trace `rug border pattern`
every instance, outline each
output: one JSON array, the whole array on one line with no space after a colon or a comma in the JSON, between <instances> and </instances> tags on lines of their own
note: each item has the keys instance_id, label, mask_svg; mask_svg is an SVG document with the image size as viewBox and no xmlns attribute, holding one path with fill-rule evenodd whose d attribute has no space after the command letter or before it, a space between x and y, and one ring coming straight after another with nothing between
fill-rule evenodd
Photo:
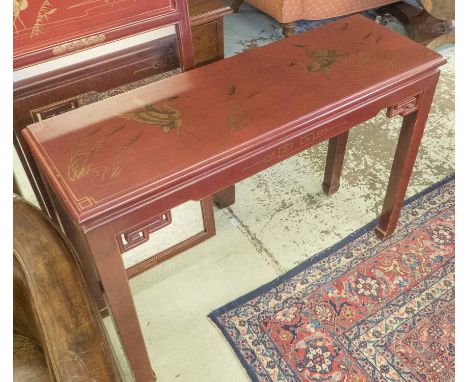
<instances>
[{"instance_id":1,"label":"rug border pattern","mask_svg":"<svg viewBox=\"0 0 468 382\"><path fill-rule=\"evenodd\" d=\"M259 381L258 377L252 369L252 365L247 362L232 338L227 329L218 319L218 317L255 298L273 289L286 281L291 279L313 265L323 260L344 247L351 242L370 232L377 226L379 218L377 218L366 225L350 234L339 242L311 257L302 263L275 279L211 312L208 316L221 332L230 345L237 357L248 374L252 381ZM404 207L417 200L431 193L449 183L455 180L455 174L450 175L422 191L405 200Z\"/></svg>"}]
</instances>

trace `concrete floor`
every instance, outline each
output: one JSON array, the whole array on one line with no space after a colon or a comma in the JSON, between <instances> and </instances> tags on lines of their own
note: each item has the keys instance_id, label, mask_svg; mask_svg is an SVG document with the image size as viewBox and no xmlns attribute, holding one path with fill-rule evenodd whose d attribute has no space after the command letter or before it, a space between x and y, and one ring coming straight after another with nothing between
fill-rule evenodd
<instances>
[{"instance_id":1,"label":"concrete floor","mask_svg":"<svg viewBox=\"0 0 468 382\"><path fill-rule=\"evenodd\" d=\"M370 221L379 214L399 130L400 118L389 120L381 112L376 118L351 130L341 187L335 195L327 197L322 193L321 186L327 144L319 145L238 184L236 204L227 210L215 210L217 232L216 236L131 280L131 287L152 364L160 382L238 382L250 380L223 336L207 317L211 311L272 280L314 254L338 241ZM454 171L454 46L446 46L438 51L450 60L443 68L434 104L407 196L415 194ZM225 17L226 54L230 55L280 37L280 30L273 20L247 7L246 11ZM132 380L110 321L106 321L127 381Z\"/></svg>"}]
</instances>

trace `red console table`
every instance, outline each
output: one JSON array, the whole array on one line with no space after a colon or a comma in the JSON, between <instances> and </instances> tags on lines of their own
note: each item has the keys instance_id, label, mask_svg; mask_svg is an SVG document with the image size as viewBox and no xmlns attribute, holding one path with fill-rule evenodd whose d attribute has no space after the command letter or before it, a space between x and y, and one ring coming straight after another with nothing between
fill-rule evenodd
<instances>
[{"instance_id":1,"label":"red console table","mask_svg":"<svg viewBox=\"0 0 468 382\"><path fill-rule=\"evenodd\" d=\"M387 108L388 117L403 116L403 123L377 232L380 238L388 237L395 228L432 101L441 66L446 61L440 55L361 16L353 16L305 33L196 69L29 126L23 134L47 183L68 235L75 245L86 267L88 280L97 300L101 300L99 280L132 368L138 381L152 380L153 376L130 290L121 254L129 246L144 242L150 233L170 223L170 209L189 200L205 200L208 204L211 195L324 140L330 140L323 185L327 194L337 191L349 130Z\"/></svg>"}]
</instances>

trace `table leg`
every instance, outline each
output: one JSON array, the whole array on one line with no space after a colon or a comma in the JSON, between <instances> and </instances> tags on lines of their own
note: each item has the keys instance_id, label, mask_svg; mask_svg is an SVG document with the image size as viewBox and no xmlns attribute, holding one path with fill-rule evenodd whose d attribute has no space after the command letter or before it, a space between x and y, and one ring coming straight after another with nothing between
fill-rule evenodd
<instances>
[{"instance_id":1,"label":"table leg","mask_svg":"<svg viewBox=\"0 0 468 382\"><path fill-rule=\"evenodd\" d=\"M340 178L343 166L344 158L349 132L348 130L334 137L329 140L324 179L322 185L323 190L327 195L331 195L339 189L340 183Z\"/></svg>"},{"instance_id":2,"label":"table leg","mask_svg":"<svg viewBox=\"0 0 468 382\"><path fill-rule=\"evenodd\" d=\"M295 33L296 22L294 20L293 22L285 23L280 23L281 29L282 27L282 32L284 37L289 37L294 35Z\"/></svg>"},{"instance_id":3,"label":"table leg","mask_svg":"<svg viewBox=\"0 0 468 382\"><path fill-rule=\"evenodd\" d=\"M434 86L425 90L421 94L404 100L398 104L388 109L387 116L391 117L395 115L399 115L404 116L395 154L385 197L382 211L377 228L375 229L376 235L383 240L393 233L396 227L412 171L416 158L422 137L434 94L438 76L436 76Z\"/></svg>"},{"instance_id":4,"label":"table leg","mask_svg":"<svg viewBox=\"0 0 468 382\"><path fill-rule=\"evenodd\" d=\"M115 325L121 342L136 381L139 382L152 382L157 379L152 369L137 315L122 257L114 240L95 234L92 231L86 234L95 257L95 262Z\"/></svg>"},{"instance_id":5,"label":"table leg","mask_svg":"<svg viewBox=\"0 0 468 382\"><path fill-rule=\"evenodd\" d=\"M235 203L235 185L233 185L213 195L213 200L216 205L220 208L225 208Z\"/></svg>"},{"instance_id":6,"label":"table leg","mask_svg":"<svg viewBox=\"0 0 468 382\"><path fill-rule=\"evenodd\" d=\"M240 12L239 11L239 9L243 2L243 0L234 0L231 5L231 9L232 8L234 13Z\"/></svg>"}]
</instances>

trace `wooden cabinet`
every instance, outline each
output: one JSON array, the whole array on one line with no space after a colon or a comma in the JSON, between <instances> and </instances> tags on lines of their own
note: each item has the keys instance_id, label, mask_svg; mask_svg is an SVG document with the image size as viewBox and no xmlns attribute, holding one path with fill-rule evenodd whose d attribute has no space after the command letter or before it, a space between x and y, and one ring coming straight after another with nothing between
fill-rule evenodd
<instances>
[{"instance_id":1,"label":"wooden cabinet","mask_svg":"<svg viewBox=\"0 0 468 382\"><path fill-rule=\"evenodd\" d=\"M186 0L157 0L149 2L144 0L121 1L105 0L86 1L74 0L64 0L59 3L54 0L14 0L14 90L14 145L35 195L42 209L55 219L55 212L30 152L19 132L27 125L79 107L78 96L89 91L101 92L179 67L186 71L194 67L192 41ZM99 57L75 58L97 50L101 52L116 44L121 46L105 54L99 53ZM171 32L160 37L150 38L141 36L156 36L161 30L170 28ZM64 60L70 60L74 63L57 64Z\"/></svg>"},{"instance_id":2,"label":"wooden cabinet","mask_svg":"<svg viewBox=\"0 0 468 382\"><path fill-rule=\"evenodd\" d=\"M185 0L63 0L14 0L13 38L14 42L14 68L16 69L68 54L94 46L102 45L112 41L140 33L165 25L182 21L186 18L186 5ZM182 27L182 36L187 28Z\"/></svg>"},{"instance_id":3,"label":"wooden cabinet","mask_svg":"<svg viewBox=\"0 0 468 382\"><path fill-rule=\"evenodd\" d=\"M224 58L224 44L223 17L233 12L232 9L224 4L222 0L189 0L189 7L190 21L192 32L192 39L196 66L201 66L218 60Z\"/></svg>"}]
</instances>

